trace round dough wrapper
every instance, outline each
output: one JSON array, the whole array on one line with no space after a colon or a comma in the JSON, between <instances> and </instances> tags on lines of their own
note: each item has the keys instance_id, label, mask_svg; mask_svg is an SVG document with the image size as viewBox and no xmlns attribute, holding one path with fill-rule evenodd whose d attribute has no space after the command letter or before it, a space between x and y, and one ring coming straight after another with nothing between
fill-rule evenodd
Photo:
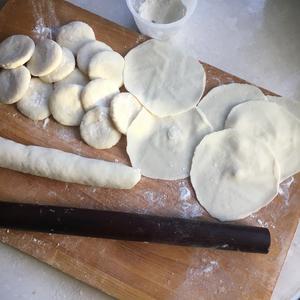
<instances>
[{"instance_id":1,"label":"round dough wrapper","mask_svg":"<svg viewBox=\"0 0 300 300\"><path fill-rule=\"evenodd\" d=\"M91 79L101 78L106 79L113 81L120 87L123 85L124 58L118 53L114 51L102 51L97 53L91 58L88 69L88 74Z\"/></svg>"},{"instance_id":2,"label":"round dough wrapper","mask_svg":"<svg viewBox=\"0 0 300 300\"><path fill-rule=\"evenodd\" d=\"M56 40L58 44L69 49L74 53L72 54L77 54L78 50L86 43L92 40L95 40L95 35L93 29L87 24L83 22L79 21L75 21L67 24L61 27L58 32Z\"/></svg>"},{"instance_id":3,"label":"round dough wrapper","mask_svg":"<svg viewBox=\"0 0 300 300\"><path fill-rule=\"evenodd\" d=\"M269 96L267 96L267 99L271 102L273 102L285 108L286 109L298 119L300 120L300 101L293 100L285 97Z\"/></svg>"},{"instance_id":4,"label":"round dough wrapper","mask_svg":"<svg viewBox=\"0 0 300 300\"><path fill-rule=\"evenodd\" d=\"M14 35L7 38L1 42L0 47L0 67L7 69L11 69L16 68L23 65L30 59L33 54L35 47L33 40L29 37L24 35Z\"/></svg>"},{"instance_id":5,"label":"round dough wrapper","mask_svg":"<svg viewBox=\"0 0 300 300\"><path fill-rule=\"evenodd\" d=\"M100 106L109 107L112 99L115 95L119 93L119 89L117 85L113 82L109 80L103 79L97 79L90 81L85 87L82 92L82 98L81 96L83 106L86 111L87 111L97 106Z\"/></svg>"},{"instance_id":6,"label":"round dough wrapper","mask_svg":"<svg viewBox=\"0 0 300 300\"><path fill-rule=\"evenodd\" d=\"M56 88L61 85L68 84L75 84L79 85L84 86L89 82L89 78L78 69L76 67L67 77L62 80L59 81L54 83L54 88Z\"/></svg>"},{"instance_id":7,"label":"round dough wrapper","mask_svg":"<svg viewBox=\"0 0 300 300\"><path fill-rule=\"evenodd\" d=\"M121 135L114 127L109 115L109 109L105 107L95 107L95 108L87 112L84 116L81 123L80 127L80 131L82 139L89 145L97 149L106 149L110 148L118 143L121 137Z\"/></svg>"},{"instance_id":8,"label":"round dough wrapper","mask_svg":"<svg viewBox=\"0 0 300 300\"><path fill-rule=\"evenodd\" d=\"M126 135L128 128L133 121L141 110L142 106L138 101L132 94L124 92L116 95L111 102L110 110L110 114L113 121L117 129L122 133Z\"/></svg>"},{"instance_id":9,"label":"round dough wrapper","mask_svg":"<svg viewBox=\"0 0 300 300\"><path fill-rule=\"evenodd\" d=\"M88 68L91 58L98 52L106 50L112 50L111 47L104 43L100 41L94 40L96 41L91 41L83 45L79 50L77 54L77 61L78 67L83 73L87 74L88 72Z\"/></svg>"},{"instance_id":10,"label":"round dough wrapper","mask_svg":"<svg viewBox=\"0 0 300 300\"><path fill-rule=\"evenodd\" d=\"M246 134L253 136L269 145L273 152L278 162L281 171L280 182L300 171L300 157L299 153L300 145L300 121L284 108L274 103L263 101L250 101L234 107L228 116L225 124L226 128L235 128Z\"/></svg>"},{"instance_id":11,"label":"round dough wrapper","mask_svg":"<svg viewBox=\"0 0 300 300\"><path fill-rule=\"evenodd\" d=\"M212 125L215 131L224 129L226 119L231 109L235 106L241 103L251 100L266 100L266 98L260 89L254 86L247 84L232 83L230 84L222 85L214 88L208 92L208 94L204 97L201 100L197 107L199 109L203 112L209 121Z\"/></svg>"},{"instance_id":12,"label":"round dough wrapper","mask_svg":"<svg viewBox=\"0 0 300 300\"><path fill-rule=\"evenodd\" d=\"M10 104L14 103L18 101L23 97L29 87L31 76L29 71L26 67L22 66L17 68L9 70L4 70L0 72L0 102L6 104Z\"/></svg>"},{"instance_id":13,"label":"round dough wrapper","mask_svg":"<svg viewBox=\"0 0 300 300\"><path fill-rule=\"evenodd\" d=\"M210 134L205 137L196 148L192 163L191 172L191 181L195 191L198 200L211 216L222 221L228 221L242 219L257 211L268 204L277 194L279 186L279 168L275 158L268 146L255 138L233 129L227 129Z\"/></svg>"},{"instance_id":14,"label":"round dough wrapper","mask_svg":"<svg viewBox=\"0 0 300 300\"><path fill-rule=\"evenodd\" d=\"M141 169L142 175L156 179L175 180L185 178L189 176L192 159L195 148L201 140L206 134L210 133L212 129L206 118L195 109L189 111L175 116L160 118L156 117L143 109L134 120L128 129L127 134L127 152L133 167Z\"/></svg>"},{"instance_id":15,"label":"round dough wrapper","mask_svg":"<svg viewBox=\"0 0 300 300\"><path fill-rule=\"evenodd\" d=\"M81 102L80 98L82 90L82 86L74 84L66 84L55 88L50 98L49 106L52 114L55 120L60 123L67 126L76 126L80 125L84 112Z\"/></svg>"},{"instance_id":16,"label":"round dough wrapper","mask_svg":"<svg viewBox=\"0 0 300 300\"><path fill-rule=\"evenodd\" d=\"M44 82L37 78L32 78L30 82L29 87L27 91L20 101L18 101L17 106L18 110L24 115L29 118L33 120L42 120L50 116L49 103L49 99L52 93L53 89L52 85Z\"/></svg>"},{"instance_id":17,"label":"round dough wrapper","mask_svg":"<svg viewBox=\"0 0 300 300\"><path fill-rule=\"evenodd\" d=\"M62 48L62 58L60 63L58 67L53 71L49 74L45 76L42 76L41 79L42 80L47 83L51 83L56 82L62 80L72 73L71 72L75 69L75 60L74 56L70 50L66 48Z\"/></svg>"},{"instance_id":18,"label":"round dough wrapper","mask_svg":"<svg viewBox=\"0 0 300 300\"><path fill-rule=\"evenodd\" d=\"M189 110L197 104L204 92L206 76L202 65L195 59L184 55L168 42L153 40L149 40L131 50L125 57L124 80L124 84L127 90L131 93L151 112L155 115L162 117L178 114Z\"/></svg>"},{"instance_id":19,"label":"round dough wrapper","mask_svg":"<svg viewBox=\"0 0 300 300\"><path fill-rule=\"evenodd\" d=\"M59 65L61 61L62 57L62 49L57 43L53 41L48 39L40 40L36 45L35 50L32 56L27 65L28 68L33 76L44 76L49 74L56 69Z\"/></svg>"}]
</instances>

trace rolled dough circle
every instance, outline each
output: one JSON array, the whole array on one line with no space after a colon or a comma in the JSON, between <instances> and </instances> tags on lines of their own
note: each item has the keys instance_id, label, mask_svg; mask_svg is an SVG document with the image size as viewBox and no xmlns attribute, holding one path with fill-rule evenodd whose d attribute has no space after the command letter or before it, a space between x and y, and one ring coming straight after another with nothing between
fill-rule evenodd
<instances>
[{"instance_id":1,"label":"rolled dough circle","mask_svg":"<svg viewBox=\"0 0 300 300\"><path fill-rule=\"evenodd\" d=\"M99 149L106 149L110 148L118 143L121 137L121 134L114 127L109 115L109 109L105 107L95 107L95 108L87 112L84 116L80 125L80 130L81 136L86 143L92 147Z\"/></svg>"},{"instance_id":2,"label":"rolled dough circle","mask_svg":"<svg viewBox=\"0 0 300 300\"><path fill-rule=\"evenodd\" d=\"M56 39L58 44L69 49L74 53L72 54L77 54L78 50L86 43L92 40L95 40L95 35L93 29L87 24L83 22L79 21L76 21L68 23L60 28Z\"/></svg>"},{"instance_id":3,"label":"rolled dough circle","mask_svg":"<svg viewBox=\"0 0 300 300\"><path fill-rule=\"evenodd\" d=\"M24 35L14 35L7 38L1 42L0 47L0 67L7 69L11 69L16 68L23 65L30 59L33 54L35 47L33 40L29 37Z\"/></svg>"},{"instance_id":4,"label":"rolled dough circle","mask_svg":"<svg viewBox=\"0 0 300 300\"><path fill-rule=\"evenodd\" d=\"M56 82L62 80L72 73L71 72L75 69L75 60L74 56L70 50L66 48L62 48L62 58L60 63L56 69L49 74L41 77L41 81L42 80L47 83L51 83Z\"/></svg>"},{"instance_id":5,"label":"rolled dough circle","mask_svg":"<svg viewBox=\"0 0 300 300\"><path fill-rule=\"evenodd\" d=\"M53 41L48 39L40 40L36 45L35 50L32 56L27 65L28 68L33 76L44 76L49 74L56 69L59 65L61 61L62 57L62 49L57 43Z\"/></svg>"},{"instance_id":6,"label":"rolled dough circle","mask_svg":"<svg viewBox=\"0 0 300 300\"><path fill-rule=\"evenodd\" d=\"M153 40L148 40L130 51L125 57L124 80L124 84L127 90L131 93L152 113L160 117L175 115L189 110L197 104L204 92L206 76L202 65L195 59L184 55L173 46L170 42Z\"/></svg>"},{"instance_id":7,"label":"rolled dough circle","mask_svg":"<svg viewBox=\"0 0 300 300\"><path fill-rule=\"evenodd\" d=\"M210 134L205 137L196 148L192 163L191 174L191 181L196 193L197 198L200 203L209 213L213 217L223 221L230 221L244 218L257 211L268 204L276 195L278 190L280 173L278 165L275 158L270 149L265 143L243 133L233 129L227 129Z\"/></svg>"},{"instance_id":8,"label":"rolled dough circle","mask_svg":"<svg viewBox=\"0 0 300 300\"><path fill-rule=\"evenodd\" d=\"M285 108L286 109L298 119L300 120L300 101L290 99L290 98L285 97L271 96L267 96L268 101L273 102Z\"/></svg>"},{"instance_id":9,"label":"rolled dough circle","mask_svg":"<svg viewBox=\"0 0 300 300\"><path fill-rule=\"evenodd\" d=\"M189 111L175 116L160 118L156 117L143 109L134 120L128 129L127 134L127 152L133 167L141 169L142 175L152 178L157 179L173 180L185 178L189 176L192 159L195 148L202 138L212 130L210 125L205 118L195 108Z\"/></svg>"},{"instance_id":10,"label":"rolled dough circle","mask_svg":"<svg viewBox=\"0 0 300 300\"><path fill-rule=\"evenodd\" d=\"M91 79L101 78L110 80L115 82L119 88L123 85L124 58L120 54L114 51L102 51L97 53L91 58L88 69L88 74Z\"/></svg>"},{"instance_id":11,"label":"rolled dough circle","mask_svg":"<svg viewBox=\"0 0 300 300\"><path fill-rule=\"evenodd\" d=\"M50 116L49 103L49 99L53 89L52 85L44 82L37 78L32 78L30 82L29 87L27 91L20 101L18 101L17 106L18 110L24 115L29 118L33 120L42 120Z\"/></svg>"},{"instance_id":12,"label":"rolled dough circle","mask_svg":"<svg viewBox=\"0 0 300 300\"><path fill-rule=\"evenodd\" d=\"M53 116L56 121L63 125L70 126L76 126L80 125L84 112L81 102L80 98L82 90L82 86L74 84L66 84L55 88L50 98L49 104L50 110Z\"/></svg>"},{"instance_id":13,"label":"rolled dough circle","mask_svg":"<svg viewBox=\"0 0 300 300\"><path fill-rule=\"evenodd\" d=\"M8 70L4 70L0 72L0 102L6 104L10 104L14 103L18 101L23 97L27 90L29 86L31 77L29 70L23 66L14 69Z\"/></svg>"},{"instance_id":14,"label":"rolled dough circle","mask_svg":"<svg viewBox=\"0 0 300 300\"><path fill-rule=\"evenodd\" d=\"M92 57L98 52L105 50L112 50L111 47L104 43L100 41L94 40L96 41L91 41L83 45L79 50L77 54L77 61L78 67L83 73L87 74L88 72L88 66Z\"/></svg>"},{"instance_id":15,"label":"rolled dough circle","mask_svg":"<svg viewBox=\"0 0 300 300\"><path fill-rule=\"evenodd\" d=\"M87 111L95 107L101 105L99 106L109 107L112 99L115 95L119 93L119 89L117 85L113 82L109 80L103 79L96 79L91 81L85 86L85 87L82 92L82 103L85 110Z\"/></svg>"},{"instance_id":16,"label":"rolled dough circle","mask_svg":"<svg viewBox=\"0 0 300 300\"><path fill-rule=\"evenodd\" d=\"M76 67L67 77L59 81L54 83L54 86L55 88L61 85L66 84L75 84L79 85L84 86L89 82L89 78L78 69Z\"/></svg>"}]
</instances>

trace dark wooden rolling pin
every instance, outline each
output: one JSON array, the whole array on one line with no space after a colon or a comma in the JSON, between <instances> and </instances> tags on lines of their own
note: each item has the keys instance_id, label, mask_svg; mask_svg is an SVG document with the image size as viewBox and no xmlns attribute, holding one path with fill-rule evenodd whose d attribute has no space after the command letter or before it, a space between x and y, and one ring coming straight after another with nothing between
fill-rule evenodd
<instances>
[{"instance_id":1,"label":"dark wooden rolling pin","mask_svg":"<svg viewBox=\"0 0 300 300\"><path fill-rule=\"evenodd\" d=\"M238 250L248 252L267 253L270 245L270 234L268 229L248 226L209 222L192 219L175 218L119 212L63 207L0 202L0 227L21 230L94 237L145 242L165 243L179 245L209 247L226 250Z\"/></svg>"}]
</instances>

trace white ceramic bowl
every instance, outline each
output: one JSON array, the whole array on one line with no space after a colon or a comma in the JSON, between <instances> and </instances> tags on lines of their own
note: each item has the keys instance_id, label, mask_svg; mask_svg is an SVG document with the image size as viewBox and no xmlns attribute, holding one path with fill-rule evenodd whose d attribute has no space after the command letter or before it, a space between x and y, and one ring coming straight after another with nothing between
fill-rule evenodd
<instances>
[{"instance_id":1,"label":"white ceramic bowl","mask_svg":"<svg viewBox=\"0 0 300 300\"><path fill-rule=\"evenodd\" d=\"M178 21L166 24L161 24L153 23L143 18L139 15L137 11L141 4L145 0L126 0L128 7L134 18L136 24L141 33L156 39L163 40L168 39L177 33L183 26L193 13L195 9L197 4L197 0L181 0L183 4L184 4L186 8L186 12L185 16Z\"/></svg>"}]
</instances>

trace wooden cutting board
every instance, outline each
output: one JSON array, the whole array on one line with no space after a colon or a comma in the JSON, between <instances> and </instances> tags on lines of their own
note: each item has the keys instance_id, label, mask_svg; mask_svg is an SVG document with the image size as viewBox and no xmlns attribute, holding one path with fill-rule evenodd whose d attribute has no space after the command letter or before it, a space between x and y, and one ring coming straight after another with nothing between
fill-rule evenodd
<instances>
[{"instance_id":1,"label":"wooden cutting board","mask_svg":"<svg viewBox=\"0 0 300 300\"><path fill-rule=\"evenodd\" d=\"M272 237L271 253L267 255L252 254L206 249L77 237L4 230L0 230L0 240L18 249L115 297L125 299L269 299L295 230L300 213L300 178L299 173L286 195L278 197L263 210L238 223L269 227ZM134 189L127 191L104 189L64 183L27 175L0 168L0 199L21 202L60 205L174 216L209 218L197 202L189 180L169 181L161 181L144 178ZM105 42L124 55L132 48L143 41L144 37L63 1L31 0L10 0L0 12L0 40L12 34L21 33L37 38L46 32L45 26L53 28L73 20L81 20L90 24L96 32L97 39ZM23 143L56 148L86 156L130 164L125 150L126 138L122 139L118 145L107 151L95 150L84 144L80 139L78 128L69 128L58 124L51 119L47 121L34 122L22 116L14 105L8 106L0 105L0 136ZM244 81L204 63L207 76L207 91L219 84Z\"/></svg>"}]
</instances>

